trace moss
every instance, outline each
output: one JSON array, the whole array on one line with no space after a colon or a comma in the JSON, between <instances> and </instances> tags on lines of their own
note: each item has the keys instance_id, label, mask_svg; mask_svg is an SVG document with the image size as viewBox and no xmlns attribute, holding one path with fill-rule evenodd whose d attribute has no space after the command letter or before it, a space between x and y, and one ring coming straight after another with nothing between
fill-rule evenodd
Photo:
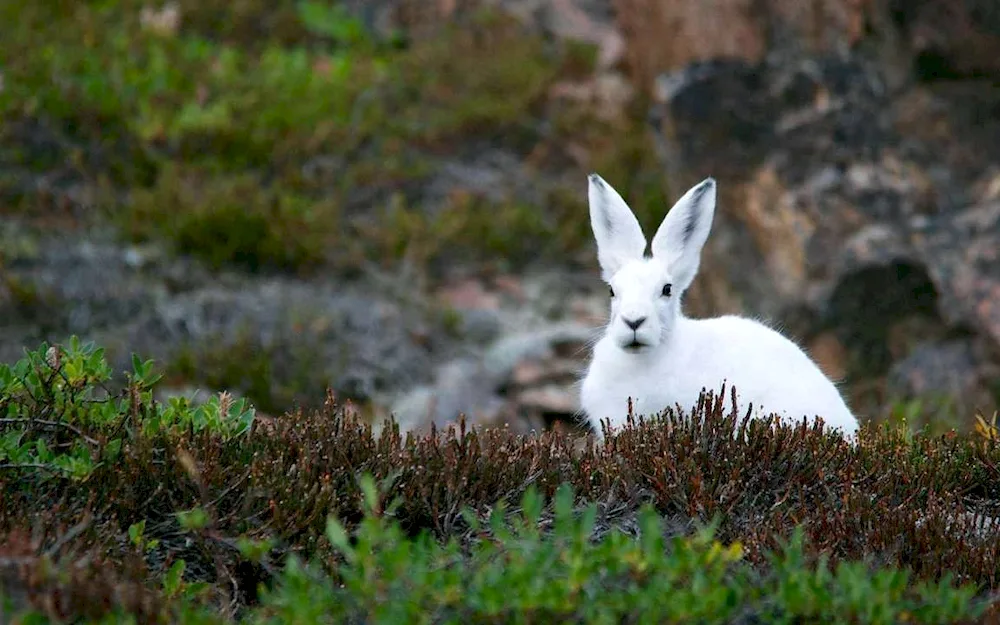
<instances>
[{"instance_id":1,"label":"moss","mask_svg":"<svg viewBox=\"0 0 1000 625\"><path fill-rule=\"evenodd\" d=\"M123 223L134 238L145 238L155 235L169 239L179 252L200 257L216 268L230 263L254 271L265 269L297 270L318 265L325 260L327 246L336 245L337 208L332 203L319 201L275 187L266 187L253 175L214 175L200 170L168 168L153 189L134 191L131 203L121 216Z\"/></svg>"},{"instance_id":2,"label":"moss","mask_svg":"<svg viewBox=\"0 0 1000 625\"><path fill-rule=\"evenodd\" d=\"M457 134L495 134L506 126L524 123L532 106L540 100L556 75L558 59L546 51L541 38L525 32L516 20L493 11L480 11L469 24L447 25L440 35L418 42L399 59L399 75L402 80L395 93L413 104L404 107L392 121L394 130L411 139L436 142Z\"/></svg>"},{"instance_id":3,"label":"moss","mask_svg":"<svg viewBox=\"0 0 1000 625\"><path fill-rule=\"evenodd\" d=\"M375 226L360 226L370 255L391 263L403 259L431 269L442 268L458 262L498 262L509 268L518 268L552 251L559 243L553 236L559 225L550 212L543 212L539 207L516 201L497 202L463 189L455 189L443 207L432 215L408 206L399 194L389 204Z\"/></svg>"},{"instance_id":4,"label":"moss","mask_svg":"<svg viewBox=\"0 0 1000 625\"><path fill-rule=\"evenodd\" d=\"M253 404L268 414L281 414L298 406L315 407L331 383L325 372L324 362L318 350L306 341L277 344L264 344L253 330L248 328L229 341L212 344L186 345L179 348L166 366L167 380L176 385L188 384L203 385L211 390L231 389L252 400Z\"/></svg>"},{"instance_id":5,"label":"moss","mask_svg":"<svg viewBox=\"0 0 1000 625\"><path fill-rule=\"evenodd\" d=\"M571 79L585 79L591 76L596 68L599 52L599 47L591 43L577 40L566 40L560 72L560 76Z\"/></svg>"}]
</instances>

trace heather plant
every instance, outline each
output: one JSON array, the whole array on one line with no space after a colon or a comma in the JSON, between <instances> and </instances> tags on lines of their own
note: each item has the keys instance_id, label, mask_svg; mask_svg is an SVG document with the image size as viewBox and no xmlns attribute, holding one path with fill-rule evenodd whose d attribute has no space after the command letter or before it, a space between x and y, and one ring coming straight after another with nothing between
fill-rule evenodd
<instances>
[{"instance_id":1,"label":"heather plant","mask_svg":"<svg viewBox=\"0 0 1000 625\"><path fill-rule=\"evenodd\" d=\"M955 622L987 618L989 602L1000 585L996 567L1000 546L996 525L1000 448L985 417L979 436L916 434L888 424L863 427L854 446L819 424L779 424L742 417L732 394L706 392L694 412L632 420L600 442L575 440L561 432L519 437L506 430L468 429L463 424L427 435L403 435L392 422L377 432L330 395L324 409L256 420L251 408L225 394L203 405L155 400L155 366L136 357L125 376L114 376L98 347L72 339L65 345L44 345L1 370L0 481L0 591L9 603L4 612L34 610L54 621L206 622L367 621L617 622L649 618L658 622L813 622Z\"/></svg>"}]
</instances>

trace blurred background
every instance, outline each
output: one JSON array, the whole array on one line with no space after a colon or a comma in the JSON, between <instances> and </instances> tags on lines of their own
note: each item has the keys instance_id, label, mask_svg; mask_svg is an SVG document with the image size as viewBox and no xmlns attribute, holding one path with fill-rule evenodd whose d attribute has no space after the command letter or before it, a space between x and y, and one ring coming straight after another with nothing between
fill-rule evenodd
<instances>
[{"instance_id":1,"label":"blurred background","mask_svg":"<svg viewBox=\"0 0 1000 625\"><path fill-rule=\"evenodd\" d=\"M98 342L122 370L133 351L154 359L167 374L160 393L196 396L226 388L250 398L265 415L321 404L327 387L375 420L393 413L407 431L448 423L463 411L471 421L515 428L575 427L576 385L607 308L606 287L599 281L586 204L586 173L597 171L626 197L649 233L684 189L711 174L720 181L720 202L698 278L685 302L689 316L741 312L766 320L797 339L842 386L861 420L905 419L915 426L970 428L977 410L990 415L1000 401L1000 3L995 0L235 0L33 2L2 0L0 9L0 359L13 362L27 347L76 335Z\"/></svg>"}]
</instances>

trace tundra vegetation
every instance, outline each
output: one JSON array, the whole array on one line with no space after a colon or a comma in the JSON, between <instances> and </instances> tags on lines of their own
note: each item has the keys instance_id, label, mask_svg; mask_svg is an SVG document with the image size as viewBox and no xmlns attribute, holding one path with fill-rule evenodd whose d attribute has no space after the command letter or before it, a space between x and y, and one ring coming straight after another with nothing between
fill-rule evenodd
<instances>
[{"instance_id":1,"label":"tundra vegetation","mask_svg":"<svg viewBox=\"0 0 1000 625\"><path fill-rule=\"evenodd\" d=\"M0 488L0 584L4 614L30 622L445 622L478 621L608 622L652 618L657 622L972 622L990 617L1000 544L994 515L999 501L1000 439L987 422L974 437L931 436L887 425L865 428L856 446L814 424L774 424L742 418L726 392L706 393L691 418L666 415L629 424L603 444L580 445L563 432L518 437L505 430L466 431L464 425L428 437L402 436L394 426L375 432L330 396L323 410L259 419L250 404L224 393L197 407L180 398L163 405L151 397L159 377L152 363L136 358L120 393L107 388L111 373L100 348L74 340L65 346L42 346L17 363L0 366Z\"/></svg>"},{"instance_id":2,"label":"tundra vegetation","mask_svg":"<svg viewBox=\"0 0 1000 625\"><path fill-rule=\"evenodd\" d=\"M630 424L600 446L557 431L528 436L458 427L427 437L402 435L393 425L378 431L332 394L322 408L279 413L288 400L262 381L275 374L263 350L198 347L165 364L133 357L130 371L113 371L101 346L73 338L28 346L22 358L0 366L0 621L109 623L460 622L988 622L997 615L1000 496L1000 442L995 419L982 414L972 435L915 431L898 422L867 426L855 447L819 427L744 421L724 389L706 394L693 415L667 414ZM584 197L556 188L546 193L544 214L523 201L455 192L434 211L417 210L410 190L456 147L499 142L542 164L568 143L584 147L590 166L630 191L630 203L645 224L660 216L666 201L642 125L643 102L626 121L607 121L585 105L546 98L554 83L591 72L596 52L588 46L549 42L498 12L481 11L430 39L377 38L335 2L176 1L180 22L131 0L0 4L0 211L40 225L112 223L128 241L160 241L213 267L261 272L353 274L361 263L417 264L433 275L458 262L589 261L592 251ZM250 388L249 400L222 392L201 403L153 396L166 377ZM25 313L55 319L66 313L39 293L5 277L0 249L0 280ZM56 172L29 186L23 173Z\"/></svg>"}]
</instances>

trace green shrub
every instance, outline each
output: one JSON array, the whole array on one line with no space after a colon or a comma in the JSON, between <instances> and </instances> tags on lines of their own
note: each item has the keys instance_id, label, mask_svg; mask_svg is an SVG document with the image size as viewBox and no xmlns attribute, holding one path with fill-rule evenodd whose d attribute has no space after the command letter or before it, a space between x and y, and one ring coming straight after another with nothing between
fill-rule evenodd
<instances>
[{"instance_id":1,"label":"green shrub","mask_svg":"<svg viewBox=\"0 0 1000 625\"><path fill-rule=\"evenodd\" d=\"M73 336L66 346L43 344L39 349L26 352L25 357L12 365L0 364L0 471L21 471L38 472L80 480L88 478L101 463L115 463L119 458L123 442L128 440L130 430L152 436L160 433L209 430L224 437L239 436L249 431L255 413L243 399L234 401L224 393L195 408L179 397L165 405L152 401L152 389L161 376L153 372L152 361L143 361L133 354L133 369L127 376L127 385L121 392L113 392L108 385L113 375L101 349Z\"/></svg>"},{"instance_id":2,"label":"green shrub","mask_svg":"<svg viewBox=\"0 0 1000 625\"><path fill-rule=\"evenodd\" d=\"M145 239L156 236L169 239L178 252L200 257L212 267L235 266L251 271L274 269L293 271L317 266L325 260L328 246L336 243L337 210L328 202L314 201L300 194L286 193L277 188L264 188L251 176L230 176L198 171L177 171L168 166L152 189L140 189L133 192L131 204L123 216L123 223L134 238Z\"/></svg>"}]
</instances>

